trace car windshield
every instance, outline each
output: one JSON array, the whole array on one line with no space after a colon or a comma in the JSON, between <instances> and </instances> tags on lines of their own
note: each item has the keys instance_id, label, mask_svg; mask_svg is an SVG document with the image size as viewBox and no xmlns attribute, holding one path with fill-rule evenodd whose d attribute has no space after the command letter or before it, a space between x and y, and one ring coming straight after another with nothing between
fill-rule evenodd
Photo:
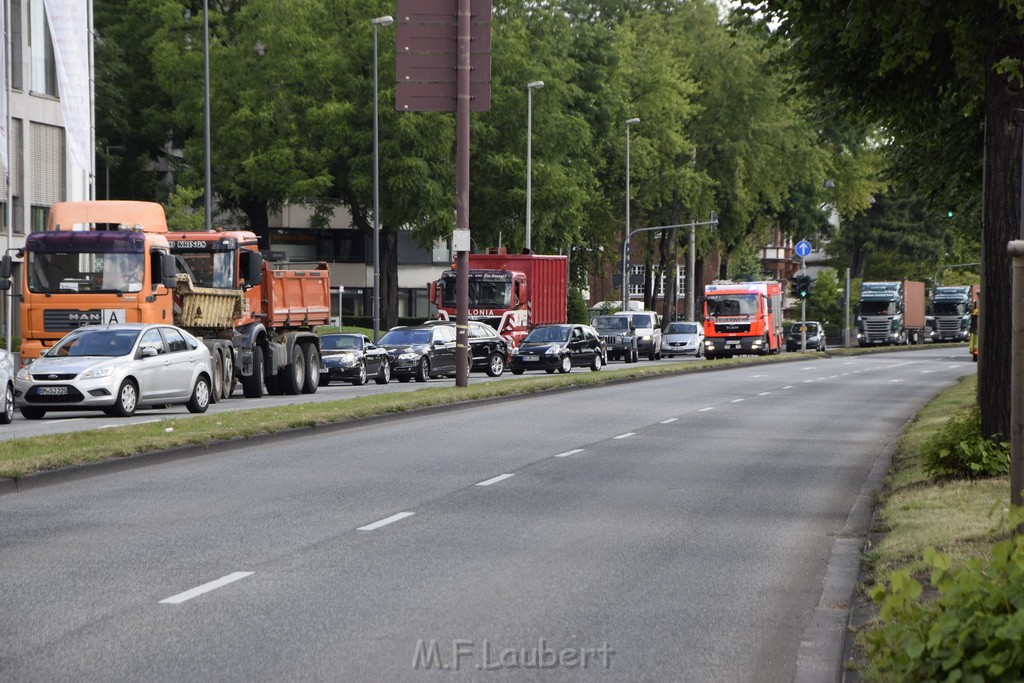
<instances>
[{"instance_id":1,"label":"car windshield","mask_svg":"<svg viewBox=\"0 0 1024 683\"><path fill-rule=\"evenodd\" d=\"M715 295L707 297L707 313L709 317L725 316L756 315L758 307L758 296L754 294L736 294L732 295Z\"/></svg>"},{"instance_id":2,"label":"car windshield","mask_svg":"<svg viewBox=\"0 0 1024 683\"><path fill-rule=\"evenodd\" d=\"M360 337L353 335L329 335L321 338L321 348L326 351L335 350L357 350L362 348L362 341Z\"/></svg>"},{"instance_id":3,"label":"car windshield","mask_svg":"<svg viewBox=\"0 0 1024 683\"><path fill-rule=\"evenodd\" d=\"M105 330L89 330L70 334L45 354L48 357L67 357L100 356L116 357L130 355L141 330Z\"/></svg>"},{"instance_id":4,"label":"car windshield","mask_svg":"<svg viewBox=\"0 0 1024 683\"><path fill-rule=\"evenodd\" d=\"M562 342L567 340L570 328L566 327L543 327L541 328L536 328L529 333L524 340L526 342Z\"/></svg>"},{"instance_id":5,"label":"car windshield","mask_svg":"<svg viewBox=\"0 0 1024 683\"><path fill-rule=\"evenodd\" d=\"M653 317L649 314L632 314L631 318L636 328L650 328L654 326Z\"/></svg>"},{"instance_id":6,"label":"car windshield","mask_svg":"<svg viewBox=\"0 0 1024 683\"><path fill-rule=\"evenodd\" d=\"M380 340L380 345L385 346L401 346L408 345L429 344L431 335L430 331L425 329L397 329L387 332Z\"/></svg>"},{"instance_id":7,"label":"car windshield","mask_svg":"<svg viewBox=\"0 0 1024 683\"><path fill-rule=\"evenodd\" d=\"M698 333L698 327L696 323L685 323L676 322L668 324L668 334L694 334Z\"/></svg>"},{"instance_id":8,"label":"car windshield","mask_svg":"<svg viewBox=\"0 0 1024 683\"><path fill-rule=\"evenodd\" d=\"M602 316L594 319L593 323L594 327L604 330L611 330L624 331L628 330L628 326L629 322L627 318L622 316Z\"/></svg>"},{"instance_id":9,"label":"car windshield","mask_svg":"<svg viewBox=\"0 0 1024 683\"><path fill-rule=\"evenodd\" d=\"M806 323L806 330L807 334L811 335L816 334L818 329L817 324L813 323ZM801 332L801 324L799 323L791 325L790 332L791 335L799 335Z\"/></svg>"}]
</instances>

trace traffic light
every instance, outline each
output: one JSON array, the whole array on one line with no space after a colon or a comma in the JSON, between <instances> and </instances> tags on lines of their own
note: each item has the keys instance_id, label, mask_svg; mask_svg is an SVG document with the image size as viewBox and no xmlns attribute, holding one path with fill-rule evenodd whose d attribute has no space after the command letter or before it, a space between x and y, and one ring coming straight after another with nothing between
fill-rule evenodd
<instances>
[{"instance_id":1,"label":"traffic light","mask_svg":"<svg viewBox=\"0 0 1024 683\"><path fill-rule=\"evenodd\" d=\"M810 296L811 290L811 278L806 275L799 275L793 277L791 284L793 297L801 299L806 299Z\"/></svg>"},{"instance_id":2,"label":"traffic light","mask_svg":"<svg viewBox=\"0 0 1024 683\"><path fill-rule=\"evenodd\" d=\"M955 212L951 209L947 210L946 214L947 218L952 218L955 216Z\"/></svg>"}]
</instances>

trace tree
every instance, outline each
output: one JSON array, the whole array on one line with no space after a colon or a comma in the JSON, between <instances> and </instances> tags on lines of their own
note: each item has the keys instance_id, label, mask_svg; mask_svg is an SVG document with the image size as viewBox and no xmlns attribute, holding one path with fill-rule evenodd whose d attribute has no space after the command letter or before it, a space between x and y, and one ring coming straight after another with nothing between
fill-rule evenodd
<instances>
[{"instance_id":1,"label":"tree","mask_svg":"<svg viewBox=\"0 0 1024 683\"><path fill-rule=\"evenodd\" d=\"M895 141L896 156L904 162L896 167L932 197L955 198L967 206L981 196L982 254L983 271L980 334L985 351L979 362L979 397L984 435L1009 434L1010 318L1011 265L1005 244L1019 235L1022 135L1024 131L1024 96L1020 67L1024 59L1022 3L991 0L969 3L951 0L923 3L910 0L862 0L856 3L834 0L806 3L799 0L768 0L758 7L766 21L777 26L779 39L793 46L791 54L808 83L820 96L830 98L842 115L882 127Z\"/></svg>"},{"instance_id":2,"label":"tree","mask_svg":"<svg viewBox=\"0 0 1024 683\"><path fill-rule=\"evenodd\" d=\"M841 296L836 270L831 268L822 268L814 278L810 296L807 301L807 319L817 321L826 326L840 326L844 325L844 313L841 303Z\"/></svg>"}]
</instances>

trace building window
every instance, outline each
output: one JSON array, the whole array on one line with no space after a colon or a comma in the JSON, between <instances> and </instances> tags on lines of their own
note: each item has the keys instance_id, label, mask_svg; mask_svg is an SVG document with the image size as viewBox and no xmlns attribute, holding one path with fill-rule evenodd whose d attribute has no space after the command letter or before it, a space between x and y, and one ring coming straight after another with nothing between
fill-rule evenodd
<instances>
[{"instance_id":1,"label":"building window","mask_svg":"<svg viewBox=\"0 0 1024 683\"><path fill-rule=\"evenodd\" d=\"M45 231L48 222L49 206L33 206L31 209L31 232L35 233Z\"/></svg>"},{"instance_id":2,"label":"building window","mask_svg":"<svg viewBox=\"0 0 1024 683\"><path fill-rule=\"evenodd\" d=\"M31 169L29 200L33 206L49 206L65 199L65 171L66 161L64 129L54 126L30 122L30 149L34 162Z\"/></svg>"},{"instance_id":3,"label":"building window","mask_svg":"<svg viewBox=\"0 0 1024 683\"><path fill-rule=\"evenodd\" d=\"M10 3L11 33L11 77L12 89L20 91L24 89L22 64L23 58L22 42L23 38L22 17L22 2L18 1Z\"/></svg>"},{"instance_id":4,"label":"building window","mask_svg":"<svg viewBox=\"0 0 1024 683\"><path fill-rule=\"evenodd\" d=\"M57 96L56 60L50 31L44 8L44 0L30 0L29 16L30 20L30 39L29 43L32 68L32 92L53 96Z\"/></svg>"}]
</instances>

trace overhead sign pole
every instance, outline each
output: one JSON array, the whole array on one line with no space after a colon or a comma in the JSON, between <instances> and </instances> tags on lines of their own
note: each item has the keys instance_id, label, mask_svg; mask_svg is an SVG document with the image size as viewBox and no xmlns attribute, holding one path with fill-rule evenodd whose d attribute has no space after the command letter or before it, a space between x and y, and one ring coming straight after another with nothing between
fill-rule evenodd
<instances>
[{"instance_id":1,"label":"overhead sign pole","mask_svg":"<svg viewBox=\"0 0 1024 683\"><path fill-rule=\"evenodd\" d=\"M806 277L806 271L805 258L812 252L812 245L806 240L801 240L795 246L795 252L801 259L801 277ZM806 299L801 296L801 352L806 351Z\"/></svg>"}]
</instances>

